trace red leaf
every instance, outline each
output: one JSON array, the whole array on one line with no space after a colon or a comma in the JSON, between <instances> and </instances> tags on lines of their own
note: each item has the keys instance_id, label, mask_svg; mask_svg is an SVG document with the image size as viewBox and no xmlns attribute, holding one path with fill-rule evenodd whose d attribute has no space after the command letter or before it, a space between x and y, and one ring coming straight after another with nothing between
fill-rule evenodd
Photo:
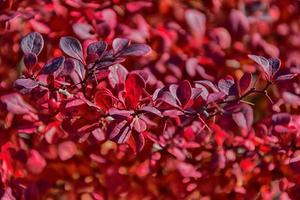
<instances>
[{"instance_id":1,"label":"red leaf","mask_svg":"<svg viewBox=\"0 0 300 200\"><path fill-rule=\"evenodd\" d=\"M64 161L69 159L73 157L75 155L76 151L76 144L75 146L74 142L70 141L66 141L64 142L59 144L58 147L58 154L60 158L60 159Z\"/></svg>"},{"instance_id":2,"label":"red leaf","mask_svg":"<svg viewBox=\"0 0 300 200\"><path fill-rule=\"evenodd\" d=\"M32 173L37 174L41 173L46 166L46 160L42 157L38 151L34 150L30 150L30 154L26 164L27 167Z\"/></svg>"},{"instance_id":3,"label":"red leaf","mask_svg":"<svg viewBox=\"0 0 300 200\"><path fill-rule=\"evenodd\" d=\"M178 86L176 90L176 95L182 106L182 107L186 107L185 106L189 101L191 97L192 93L192 89L190 83L186 80L184 81L178 85Z\"/></svg>"},{"instance_id":4,"label":"red leaf","mask_svg":"<svg viewBox=\"0 0 300 200\"><path fill-rule=\"evenodd\" d=\"M20 95L16 93L11 93L13 94L8 94L1 97L0 99L4 104L5 102L8 111L13 113L16 114L28 114L36 112L35 109L28 104L22 99L21 95Z\"/></svg>"},{"instance_id":5,"label":"red leaf","mask_svg":"<svg viewBox=\"0 0 300 200\"><path fill-rule=\"evenodd\" d=\"M252 74L247 72L245 73L244 74L239 81L239 91L241 95L248 91L252 85Z\"/></svg>"},{"instance_id":6,"label":"red leaf","mask_svg":"<svg viewBox=\"0 0 300 200\"><path fill-rule=\"evenodd\" d=\"M137 74L133 74L135 73L128 75L126 80L125 83L125 93L126 91L125 98L125 102L129 109L130 108L136 108L141 97L144 89L145 87L145 83L142 77Z\"/></svg>"}]
</instances>

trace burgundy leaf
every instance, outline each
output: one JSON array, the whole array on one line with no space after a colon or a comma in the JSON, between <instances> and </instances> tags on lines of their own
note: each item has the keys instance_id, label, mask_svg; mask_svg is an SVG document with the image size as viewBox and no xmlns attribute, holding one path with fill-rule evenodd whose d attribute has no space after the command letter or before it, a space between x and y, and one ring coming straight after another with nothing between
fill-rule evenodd
<instances>
[{"instance_id":1,"label":"burgundy leaf","mask_svg":"<svg viewBox=\"0 0 300 200\"><path fill-rule=\"evenodd\" d=\"M283 93L283 99L286 103L294 105L300 106L300 97L292 93L286 91L284 92Z\"/></svg>"},{"instance_id":2,"label":"burgundy leaf","mask_svg":"<svg viewBox=\"0 0 300 200\"><path fill-rule=\"evenodd\" d=\"M95 54L100 58L102 57L104 52L106 51L107 47L107 43L103 41L98 41L100 42L94 42L90 44L89 45L87 49L87 54L90 55Z\"/></svg>"},{"instance_id":3,"label":"burgundy leaf","mask_svg":"<svg viewBox=\"0 0 300 200\"><path fill-rule=\"evenodd\" d=\"M67 37L62 37L59 42L60 47L64 53L65 53L69 56L78 60L84 63L83 56L82 47L79 41L75 38L70 36L65 36Z\"/></svg>"},{"instance_id":4,"label":"burgundy leaf","mask_svg":"<svg viewBox=\"0 0 300 200\"><path fill-rule=\"evenodd\" d=\"M71 158L75 155L76 151L76 144L75 146L74 142L70 141L66 141L64 142L59 144L58 147L58 152L59 158L63 161L67 160Z\"/></svg>"},{"instance_id":5,"label":"burgundy leaf","mask_svg":"<svg viewBox=\"0 0 300 200\"><path fill-rule=\"evenodd\" d=\"M24 54L32 53L36 55L39 55L44 46L44 42L43 38L41 34L36 32L32 32L28 34L21 40L21 48Z\"/></svg>"},{"instance_id":6,"label":"burgundy leaf","mask_svg":"<svg viewBox=\"0 0 300 200\"><path fill-rule=\"evenodd\" d=\"M206 29L206 17L204 14L197 10L193 9L187 9L185 13L185 17L186 21L190 28L194 36L197 40L201 40L203 37L205 33Z\"/></svg>"},{"instance_id":7,"label":"burgundy leaf","mask_svg":"<svg viewBox=\"0 0 300 200\"><path fill-rule=\"evenodd\" d=\"M245 129L250 130L253 122L253 111L252 107L246 104L242 104L240 107L238 112L232 114L232 117L233 119L240 128L244 128Z\"/></svg>"},{"instance_id":8,"label":"burgundy leaf","mask_svg":"<svg viewBox=\"0 0 300 200\"><path fill-rule=\"evenodd\" d=\"M236 10L232 10L230 14L230 20L232 28L235 33L239 33L243 34L247 32L249 32L248 31L250 27L249 19L247 18L243 12L244 11Z\"/></svg>"},{"instance_id":9,"label":"burgundy leaf","mask_svg":"<svg viewBox=\"0 0 300 200\"><path fill-rule=\"evenodd\" d=\"M93 27L91 25L84 23L74 23L72 27L74 32L80 39L84 40L89 39L93 37L94 37L94 35L90 33L93 31Z\"/></svg>"},{"instance_id":10,"label":"burgundy leaf","mask_svg":"<svg viewBox=\"0 0 300 200\"><path fill-rule=\"evenodd\" d=\"M236 85L233 78L231 77L227 77L224 79L220 79L218 83L218 87L220 90L221 91L227 95L236 95Z\"/></svg>"},{"instance_id":11,"label":"burgundy leaf","mask_svg":"<svg viewBox=\"0 0 300 200\"><path fill-rule=\"evenodd\" d=\"M37 55L33 53L26 53L24 56L24 64L28 71L29 70L31 73L32 68L36 65L38 60L37 59Z\"/></svg>"},{"instance_id":12,"label":"burgundy leaf","mask_svg":"<svg viewBox=\"0 0 300 200\"><path fill-rule=\"evenodd\" d=\"M146 131L147 127L147 126L144 120L138 118L134 118L132 124L132 125L134 128L138 133L142 133L142 132Z\"/></svg>"},{"instance_id":13,"label":"burgundy leaf","mask_svg":"<svg viewBox=\"0 0 300 200\"><path fill-rule=\"evenodd\" d=\"M115 141L120 144L123 143L124 143L129 139L130 135L130 128L126 120L124 120L117 124L112 131L109 136L109 138L114 140Z\"/></svg>"},{"instance_id":14,"label":"burgundy leaf","mask_svg":"<svg viewBox=\"0 0 300 200\"><path fill-rule=\"evenodd\" d=\"M163 92L163 94L156 100L158 101L162 101L174 107L179 107L177 104L177 102L173 95L169 92Z\"/></svg>"},{"instance_id":15,"label":"burgundy leaf","mask_svg":"<svg viewBox=\"0 0 300 200\"><path fill-rule=\"evenodd\" d=\"M272 67L270 66L270 62L265 58L261 56L252 55L248 55L248 57L254 61L259 65L260 69L262 72L266 80L271 80L272 72Z\"/></svg>"},{"instance_id":16,"label":"burgundy leaf","mask_svg":"<svg viewBox=\"0 0 300 200\"><path fill-rule=\"evenodd\" d=\"M108 79L110 84L112 88L114 88L119 85L122 84L124 84L127 76L128 72L126 68L119 64L118 64L111 66L109 69L110 71L108 75Z\"/></svg>"},{"instance_id":17,"label":"burgundy leaf","mask_svg":"<svg viewBox=\"0 0 300 200\"><path fill-rule=\"evenodd\" d=\"M39 85L38 82L35 81L31 79L18 79L14 82L15 86L19 86L23 87L27 89L32 89L38 86Z\"/></svg>"},{"instance_id":18,"label":"burgundy leaf","mask_svg":"<svg viewBox=\"0 0 300 200\"><path fill-rule=\"evenodd\" d=\"M210 93L207 98L207 104L214 102L220 101L220 100L224 99L225 95L223 92L217 92L213 93Z\"/></svg>"},{"instance_id":19,"label":"burgundy leaf","mask_svg":"<svg viewBox=\"0 0 300 200\"><path fill-rule=\"evenodd\" d=\"M211 81L205 80L201 80L199 81L195 81L196 84L200 84L204 86L209 89L210 89L214 92L219 92L219 90Z\"/></svg>"},{"instance_id":20,"label":"burgundy leaf","mask_svg":"<svg viewBox=\"0 0 300 200\"><path fill-rule=\"evenodd\" d=\"M66 59L65 59L63 67L61 69L58 74L60 76L68 76L72 73L74 72L75 68L75 63L73 59L68 58Z\"/></svg>"},{"instance_id":21,"label":"burgundy leaf","mask_svg":"<svg viewBox=\"0 0 300 200\"><path fill-rule=\"evenodd\" d=\"M123 50L121 54L123 56L143 56L149 54L151 52L151 48L148 45L144 44L131 44L131 45Z\"/></svg>"},{"instance_id":22,"label":"burgundy leaf","mask_svg":"<svg viewBox=\"0 0 300 200\"><path fill-rule=\"evenodd\" d=\"M284 75L278 76L276 79L276 81L281 81L288 80L292 79L298 75L296 74L286 74Z\"/></svg>"},{"instance_id":23,"label":"burgundy leaf","mask_svg":"<svg viewBox=\"0 0 300 200\"><path fill-rule=\"evenodd\" d=\"M94 130L93 129L92 133L95 138L99 141L104 141L106 137L105 134L102 129L98 128Z\"/></svg>"},{"instance_id":24,"label":"burgundy leaf","mask_svg":"<svg viewBox=\"0 0 300 200\"><path fill-rule=\"evenodd\" d=\"M176 91L176 95L182 106L183 107L188 103L191 97L192 93L192 89L190 83L186 80L185 80L179 84Z\"/></svg>"},{"instance_id":25,"label":"burgundy leaf","mask_svg":"<svg viewBox=\"0 0 300 200\"><path fill-rule=\"evenodd\" d=\"M239 89L240 94L243 94L249 90L252 85L252 74L247 72L245 73L244 74L239 81Z\"/></svg>"},{"instance_id":26,"label":"burgundy leaf","mask_svg":"<svg viewBox=\"0 0 300 200\"><path fill-rule=\"evenodd\" d=\"M130 108L136 108L139 101L142 95L143 91L145 87L145 83L143 78L137 74L133 74L135 73L128 75L126 80L125 83L125 102L129 109Z\"/></svg>"},{"instance_id":27,"label":"burgundy leaf","mask_svg":"<svg viewBox=\"0 0 300 200\"><path fill-rule=\"evenodd\" d=\"M291 120L291 115L288 113L276 113L278 114L274 114L272 117L272 123L275 125L287 125Z\"/></svg>"},{"instance_id":28,"label":"burgundy leaf","mask_svg":"<svg viewBox=\"0 0 300 200\"><path fill-rule=\"evenodd\" d=\"M51 60L47 62L45 66L41 69L40 74L51 74L58 70L61 67L64 62L65 58L62 56L60 57L58 57Z\"/></svg>"},{"instance_id":29,"label":"burgundy leaf","mask_svg":"<svg viewBox=\"0 0 300 200\"><path fill-rule=\"evenodd\" d=\"M114 52L114 54L117 54L122 51L130 45L130 40L122 38L115 38L113 41L112 45Z\"/></svg>"},{"instance_id":30,"label":"burgundy leaf","mask_svg":"<svg viewBox=\"0 0 300 200\"><path fill-rule=\"evenodd\" d=\"M4 104L5 102L8 111L13 113L16 114L25 114L34 113L35 111L35 109L28 104L23 100L21 95L16 93L12 93L12 94L3 95L0 99Z\"/></svg>"},{"instance_id":31,"label":"burgundy leaf","mask_svg":"<svg viewBox=\"0 0 300 200\"><path fill-rule=\"evenodd\" d=\"M82 87L80 83L83 81L86 73L86 70L84 66L80 61L73 59L74 63L75 63L75 67L73 72L70 75L71 78L78 88L81 88Z\"/></svg>"},{"instance_id":32,"label":"burgundy leaf","mask_svg":"<svg viewBox=\"0 0 300 200\"><path fill-rule=\"evenodd\" d=\"M277 73L280 68L281 62L278 58L271 58L269 59L268 59L270 67L271 67L272 77Z\"/></svg>"},{"instance_id":33,"label":"burgundy leaf","mask_svg":"<svg viewBox=\"0 0 300 200\"><path fill-rule=\"evenodd\" d=\"M160 117L163 117L160 111L156 108L152 106L145 106L143 107L139 110L144 111L150 113L151 113Z\"/></svg>"}]
</instances>

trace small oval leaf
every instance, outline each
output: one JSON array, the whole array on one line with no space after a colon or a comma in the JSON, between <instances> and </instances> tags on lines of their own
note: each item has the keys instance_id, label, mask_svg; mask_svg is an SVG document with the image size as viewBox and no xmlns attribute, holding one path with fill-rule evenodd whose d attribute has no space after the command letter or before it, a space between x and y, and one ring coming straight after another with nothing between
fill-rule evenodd
<instances>
[{"instance_id":1,"label":"small oval leaf","mask_svg":"<svg viewBox=\"0 0 300 200\"><path fill-rule=\"evenodd\" d=\"M28 34L21 40L21 48L24 54L33 53L36 55L39 55L44 46L44 42L43 38L41 34L36 32L32 32Z\"/></svg>"},{"instance_id":2,"label":"small oval leaf","mask_svg":"<svg viewBox=\"0 0 300 200\"><path fill-rule=\"evenodd\" d=\"M70 36L66 36L61 38L59 43L60 47L64 53L65 53L69 56L78 60L79 60L84 63L83 56L82 47L80 41L75 38Z\"/></svg>"}]
</instances>

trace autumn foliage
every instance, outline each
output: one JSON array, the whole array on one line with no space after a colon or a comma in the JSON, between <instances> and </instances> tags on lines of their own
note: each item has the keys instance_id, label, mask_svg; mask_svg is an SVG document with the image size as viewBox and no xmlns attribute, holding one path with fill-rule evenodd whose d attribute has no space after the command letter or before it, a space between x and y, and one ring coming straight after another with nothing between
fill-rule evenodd
<instances>
[{"instance_id":1,"label":"autumn foliage","mask_svg":"<svg viewBox=\"0 0 300 200\"><path fill-rule=\"evenodd\" d=\"M207 1L181 0L139 1L115 0L88 1L82 0L38 0L20 1L0 1L0 200L38 199L157 200L182 199L193 200L248 199L279 200L300 199L300 96L299 77L300 69L299 14L300 5L298 1L246 1L217 0Z\"/></svg>"}]
</instances>

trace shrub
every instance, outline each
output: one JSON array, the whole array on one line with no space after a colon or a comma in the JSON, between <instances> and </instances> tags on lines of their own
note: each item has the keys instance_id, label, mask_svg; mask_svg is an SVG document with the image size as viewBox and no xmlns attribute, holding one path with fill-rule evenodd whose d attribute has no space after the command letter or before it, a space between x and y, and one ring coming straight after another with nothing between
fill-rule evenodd
<instances>
[{"instance_id":1,"label":"shrub","mask_svg":"<svg viewBox=\"0 0 300 200\"><path fill-rule=\"evenodd\" d=\"M274 4L268 9L263 7L265 3L245 3L245 12L226 1L221 4L172 1L141 1L135 2L107 1L31 1L6 1L0 5L3 28L0 55L4 69L1 73L0 90L0 139L1 147L0 156L1 186L0 195L5 199L211 199L297 199L299 186L299 126L298 64L294 54L282 54L282 59L287 60L282 67L279 55L284 47L276 47L271 39L281 38L289 27L291 13L286 16L277 16L279 4ZM277 34L272 34L266 30L273 26L277 28ZM266 27L257 33L252 33L256 26ZM266 14L271 22L258 15L258 13ZM10 49L8 40L15 42ZM226 13L226 20L218 18ZM297 9L296 5L284 5Z\"/></svg>"}]
</instances>

